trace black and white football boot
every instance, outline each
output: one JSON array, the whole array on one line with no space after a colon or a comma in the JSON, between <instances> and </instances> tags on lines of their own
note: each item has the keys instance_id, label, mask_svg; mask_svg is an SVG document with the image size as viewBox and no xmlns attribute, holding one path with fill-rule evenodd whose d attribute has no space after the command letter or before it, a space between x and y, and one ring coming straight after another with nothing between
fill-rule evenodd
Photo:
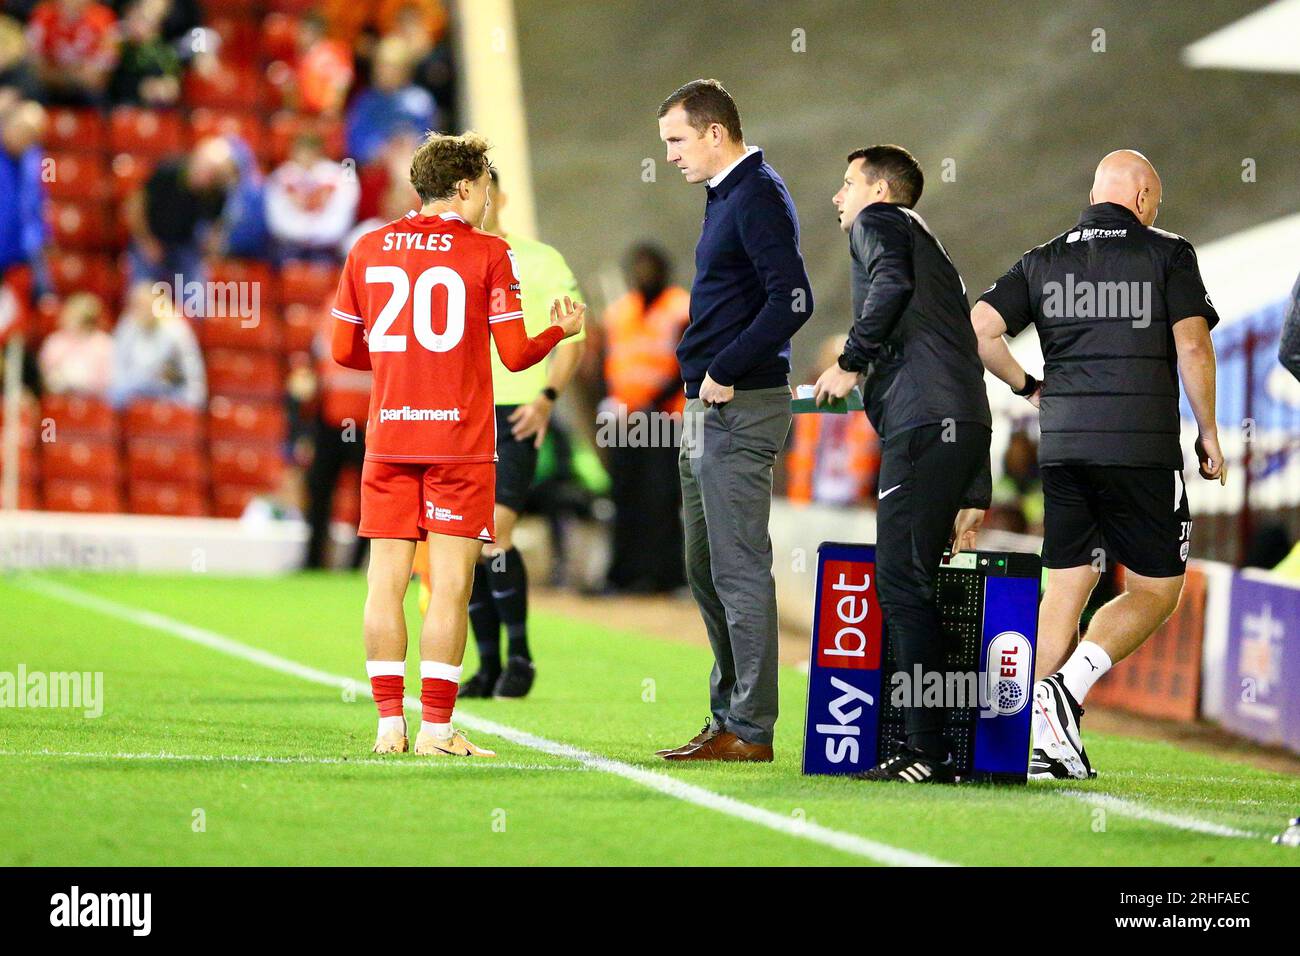
<instances>
[{"instance_id":1,"label":"black and white football boot","mask_svg":"<svg viewBox=\"0 0 1300 956\"><path fill-rule=\"evenodd\" d=\"M911 783L931 783L948 784L956 782L955 765L951 755L941 762L928 755L903 745L895 755L885 760L875 767L853 775L857 779L871 781L889 781Z\"/></svg>"},{"instance_id":2,"label":"black and white football boot","mask_svg":"<svg viewBox=\"0 0 1300 956\"><path fill-rule=\"evenodd\" d=\"M1030 780L1073 779L1089 779L1096 776L1088 758L1080 736L1080 721L1085 711L1074 699L1059 674L1054 674L1034 684L1033 745L1028 776Z\"/></svg>"}]
</instances>

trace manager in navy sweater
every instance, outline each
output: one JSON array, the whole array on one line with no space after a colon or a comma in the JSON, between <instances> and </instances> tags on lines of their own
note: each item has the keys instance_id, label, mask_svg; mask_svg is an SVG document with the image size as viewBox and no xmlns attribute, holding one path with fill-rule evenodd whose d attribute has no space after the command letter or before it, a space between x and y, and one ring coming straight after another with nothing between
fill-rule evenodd
<instances>
[{"instance_id":1,"label":"manager in navy sweater","mask_svg":"<svg viewBox=\"0 0 1300 956\"><path fill-rule=\"evenodd\" d=\"M710 684L711 716L704 729L688 744L658 753L668 760L772 761L773 730L777 715L778 631L769 524L773 465L790 429L790 338L812 314L811 289L800 252L797 213L784 183L755 147L746 147L735 102L717 80L695 80L671 94L658 111L659 133L667 148L667 161L678 167L689 183L707 183L704 221L696 252L696 273L690 296L690 322L676 350L688 399L679 465L683 496L688 581L703 618L715 658Z\"/></svg>"}]
</instances>

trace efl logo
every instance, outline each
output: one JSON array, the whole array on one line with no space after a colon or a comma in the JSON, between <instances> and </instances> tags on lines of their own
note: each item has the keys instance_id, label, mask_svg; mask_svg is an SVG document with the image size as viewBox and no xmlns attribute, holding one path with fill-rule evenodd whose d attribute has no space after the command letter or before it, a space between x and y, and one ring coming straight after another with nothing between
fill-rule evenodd
<instances>
[{"instance_id":1,"label":"efl logo","mask_svg":"<svg viewBox=\"0 0 1300 956\"><path fill-rule=\"evenodd\" d=\"M1009 716L1017 713L1027 705L1030 696L1031 680L1032 649L1026 636L1014 631L1006 631L997 635L989 642L985 664L986 695L988 708L998 715Z\"/></svg>"},{"instance_id":2,"label":"efl logo","mask_svg":"<svg viewBox=\"0 0 1300 956\"><path fill-rule=\"evenodd\" d=\"M817 626L818 641L817 662L820 667L866 670L879 670L881 658L881 610L873 603L872 577L875 563L833 560L825 562Z\"/></svg>"}]
</instances>

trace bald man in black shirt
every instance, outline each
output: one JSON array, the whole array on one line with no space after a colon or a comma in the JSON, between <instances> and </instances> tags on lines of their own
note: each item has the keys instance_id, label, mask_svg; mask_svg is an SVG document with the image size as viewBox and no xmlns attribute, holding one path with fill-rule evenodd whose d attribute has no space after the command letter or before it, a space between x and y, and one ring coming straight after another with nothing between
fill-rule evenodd
<instances>
[{"instance_id":1,"label":"bald man in black shirt","mask_svg":"<svg viewBox=\"0 0 1300 956\"><path fill-rule=\"evenodd\" d=\"M1153 227L1161 197L1161 180L1145 157L1129 149L1109 153L1097 168L1088 206L1074 227L1024 254L979 300L971 314L983 363L991 372L1041 409L1040 465L1045 501L1044 563L1049 577L1040 610L1030 779L1085 778L1093 773L1079 734L1082 701L1090 688L1114 663L1136 650L1177 607L1190 546L1191 520L1183 479L1179 405L1179 373L1199 428L1196 450L1204 480L1226 480L1215 418L1215 359L1209 331L1219 320L1201 279L1193 246L1183 237ZM1097 580L1112 560L1126 566L1126 591L1094 614L1085 639L1080 640L1079 619ZM1031 323L1037 327L1045 363L1044 381L1038 383L1012 356L1002 335L1016 335Z\"/></svg>"}]
</instances>

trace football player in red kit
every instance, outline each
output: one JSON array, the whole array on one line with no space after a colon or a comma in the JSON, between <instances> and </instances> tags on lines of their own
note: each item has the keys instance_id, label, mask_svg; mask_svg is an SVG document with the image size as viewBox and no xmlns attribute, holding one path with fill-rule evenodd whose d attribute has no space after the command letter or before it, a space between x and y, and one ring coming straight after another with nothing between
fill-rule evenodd
<instances>
[{"instance_id":1,"label":"football player in red kit","mask_svg":"<svg viewBox=\"0 0 1300 956\"><path fill-rule=\"evenodd\" d=\"M412 157L411 178L423 208L362 236L347 256L334 305L333 357L342 366L374 370L363 471L360 534L372 539L364 622L367 669L380 716L375 753L405 752L408 742L403 707L407 634L403 608L416 541L428 537L434 589L421 633L422 722L414 751L419 754L488 757L496 755L471 743L451 725L467 631L467 610L475 562L483 542L493 542L496 427L488 335L508 369L521 370L543 359L558 342L580 331L586 307L568 299L552 304L552 325L532 339L525 335L518 277L507 241L477 228L487 209L489 176L488 143L473 132L458 136L431 134Z\"/></svg>"}]
</instances>

